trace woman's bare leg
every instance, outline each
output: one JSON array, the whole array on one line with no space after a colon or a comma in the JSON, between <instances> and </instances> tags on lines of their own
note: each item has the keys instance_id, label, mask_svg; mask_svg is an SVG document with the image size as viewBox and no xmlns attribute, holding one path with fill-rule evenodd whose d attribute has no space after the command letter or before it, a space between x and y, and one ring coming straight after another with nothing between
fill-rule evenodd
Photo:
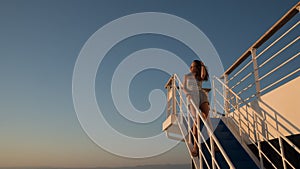
<instances>
[{"instance_id":1,"label":"woman's bare leg","mask_svg":"<svg viewBox=\"0 0 300 169\"><path fill-rule=\"evenodd\" d=\"M209 115L210 108L208 103L205 103L201 104L200 108L202 112L204 118L206 121ZM215 146L215 151L219 151L218 147L215 145L214 148ZM212 127L211 125L210 127Z\"/></svg>"},{"instance_id":2,"label":"woman's bare leg","mask_svg":"<svg viewBox=\"0 0 300 169\"><path fill-rule=\"evenodd\" d=\"M200 106L200 109L205 120L207 119L209 114L210 108L209 104L206 102L204 104L203 102Z\"/></svg>"},{"instance_id":3,"label":"woman's bare leg","mask_svg":"<svg viewBox=\"0 0 300 169\"><path fill-rule=\"evenodd\" d=\"M194 140L192 154L193 156L197 156L198 154L198 148L197 141L198 137L197 132L197 122L196 120L198 119L193 119L195 120L193 126L193 130ZM204 118L205 121L207 119L209 114L210 108L208 103L202 103L200 107L202 114ZM191 114L195 117L197 117L196 110L191 106L189 106Z\"/></svg>"},{"instance_id":4,"label":"woman's bare leg","mask_svg":"<svg viewBox=\"0 0 300 169\"><path fill-rule=\"evenodd\" d=\"M197 117L196 113L197 115L196 111L193 106L190 105L189 108L189 110L191 114L194 118L195 121L193 121L192 131L193 137L193 147L192 152L191 152L193 156L198 156L198 152L197 139L197 119L194 117Z\"/></svg>"}]
</instances>

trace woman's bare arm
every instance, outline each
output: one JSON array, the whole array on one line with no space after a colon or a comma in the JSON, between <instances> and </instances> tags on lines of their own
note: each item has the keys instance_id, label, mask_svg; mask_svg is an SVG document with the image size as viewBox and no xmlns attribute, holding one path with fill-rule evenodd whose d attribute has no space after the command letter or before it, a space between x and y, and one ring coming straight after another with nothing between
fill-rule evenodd
<instances>
[{"instance_id":1,"label":"woman's bare arm","mask_svg":"<svg viewBox=\"0 0 300 169\"><path fill-rule=\"evenodd\" d=\"M204 79L205 78L207 73L205 67L203 63L201 63L201 79Z\"/></svg>"},{"instance_id":2,"label":"woman's bare arm","mask_svg":"<svg viewBox=\"0 0 300 169\"><path fill-rule=\"evenodd\" d=\"M190 93L190 92L187 88L187 77L188 79L187 75L184 75L183 86L183 90L186 95L189 95Z\"/></svg>"}]
</instances>

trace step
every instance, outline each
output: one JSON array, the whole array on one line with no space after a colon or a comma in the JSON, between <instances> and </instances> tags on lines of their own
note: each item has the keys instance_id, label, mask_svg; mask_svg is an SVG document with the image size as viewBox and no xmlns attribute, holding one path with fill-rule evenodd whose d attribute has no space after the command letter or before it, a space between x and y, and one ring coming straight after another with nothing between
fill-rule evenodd
<instances>
[{"instance_id":1,"label":"step","mask_svg":"<svg viewBox=\"0 0 300 169\"><path fill-rule=\"evenodd\" d=\"M281 157L278 153L276 153L266 141L262 141L264 142L261 142L261 149L265 152L268 157L274 164L277 168L283 168L283 165ZM285 151L285 158L296 168L300 168L300 162L299 164L300 158L300 154L294 150L291 146L284 141L283 142L283 147ZM298 147L300 146L300 134L295 135L287 136L288 139L292 142ZM253 144L248 145L248 146L256 156L258 158L259 158L257 149L256 148ZM275 147L279 149L279 146L278 139L273 139L268 141ZM270 162L268 162L264 157L264 160L263 160L265 168L273 168ZM290 167L287 164L288 168Z\"/></svg>"},{"instance_id":2,"label":"step","mask_svg":"<svg viewBox=\"0 0 300 169\"><path fill-rule=\"evenodd\" d=\"M216 136L218 140L236 168L258 168L251 158L238 141L223 122L222 120L216 119L211 119L213 126L215 129L214 133ZM216 158L217 160L220 164L220 168L229 168L224 158L222 157L221 152L216 152ZM207 151L206 153L208 154L207 150L204 149L204 151Z\"/></svg>"}]
</instances>

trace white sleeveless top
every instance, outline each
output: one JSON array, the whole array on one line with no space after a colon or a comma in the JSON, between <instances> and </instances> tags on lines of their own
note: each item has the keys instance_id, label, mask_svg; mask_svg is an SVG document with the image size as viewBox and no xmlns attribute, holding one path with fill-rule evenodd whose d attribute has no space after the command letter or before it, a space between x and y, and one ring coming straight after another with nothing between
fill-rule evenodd
<instances>
[{"instance_id":1,"label":"white sleeveless top","mask_svg":"<svg viewBox=\"0 0 300 169\"><path fill-rule=\"evenodd\" d=\"M202 90L202 81L199 81L192 77L189 77L187 80L186 88L191 91L197 91Z\"/></svg>"}]
</instances>

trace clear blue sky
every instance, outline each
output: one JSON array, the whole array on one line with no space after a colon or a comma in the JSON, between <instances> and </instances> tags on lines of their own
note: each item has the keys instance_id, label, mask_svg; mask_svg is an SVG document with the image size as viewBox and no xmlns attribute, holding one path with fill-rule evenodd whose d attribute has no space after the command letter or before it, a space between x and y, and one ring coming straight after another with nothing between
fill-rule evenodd
<instances>
[{"instance_id":1,"label":"clear blue sky","mask_svg":"<svg viewBox=\"0 0 300 169\"><path fill-rule=\"evenodd\" d=\"M100 28L111 21L126 15L141 12L162 12L178 16L196 25L211 41L218 53L225 69L229 67L237 58L297 2L296 0L286 0L282 1L266 0L240 1L236 0L222 1L206 1L195 0L186 2L177 0L156 1L152 0L115 0L83 1L71 0L31 1L0 0L0 139L0 167L13 166L47 166L70 167L108 166L112 167L154 164L184 164L189 162L184 144L181 144L170 151L158 156L144 159L131 159L118 156L105 151L92 142L81 127L74 110L72 96L72 76L75 63L81 49L90 36ZM102 66L98 71L96 82L96 92L98 104L102 107L108 121L119 131L127 135L139 137L150 136L161 132L161 122L165 119L165 114L154 122L147 124L135 124L125 120L121 117L113 106L111 96L109 95L110 87L109 82L115 67L120 63L123 57L135 51L147 48L162 48L183 57L187 64L195 57L187 47L170 38L154 35L139 35L125 40L114 47L106 57ZM130 97L135 107L140 110L146 110L149 106L147 99L149 92L156 88L162 89L169 75L156 70L149 70L140 74L132 81Z\"/></svg>"}]
</instances>

